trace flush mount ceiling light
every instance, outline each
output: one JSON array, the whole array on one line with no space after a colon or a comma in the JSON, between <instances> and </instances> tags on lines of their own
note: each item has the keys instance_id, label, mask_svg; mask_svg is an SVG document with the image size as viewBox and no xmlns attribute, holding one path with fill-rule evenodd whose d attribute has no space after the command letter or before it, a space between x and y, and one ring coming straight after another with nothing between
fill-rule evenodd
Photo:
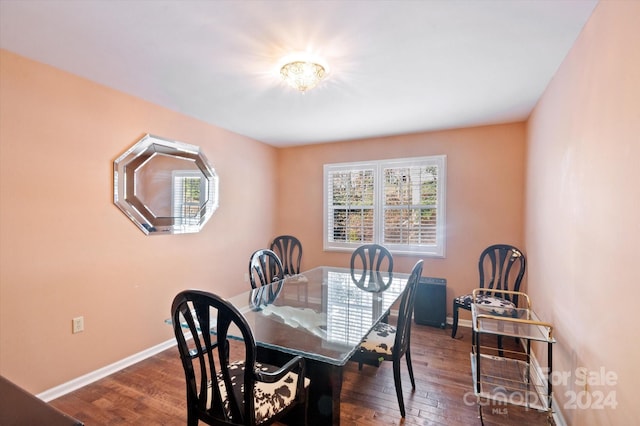
<instances>
[{"instance_id":1,"label":"flush mount ceiling light","mask_svg":"<svg viewBox=\"0 0 640 426\"><path fill-rule=\"evenodd\" d=\"M314 87L328 75L328 68L318 60L307 55L298 55L291 55L282 62L284 63L280 68L280 74L282 78L288 85L302 93Z\"/></svg>"}]
</instances>

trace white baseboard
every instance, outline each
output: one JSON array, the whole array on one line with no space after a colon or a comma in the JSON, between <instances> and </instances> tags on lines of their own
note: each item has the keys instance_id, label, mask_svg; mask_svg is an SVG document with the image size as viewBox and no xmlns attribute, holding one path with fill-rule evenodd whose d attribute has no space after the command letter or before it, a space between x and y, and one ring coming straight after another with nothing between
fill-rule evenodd
<instances>
[{"instance_id":1,"label":"white baseboard","mask_svg":"<svg viewBox=\"0 0 640 426\"><path fill-rule=\"evenodd\" d=\"M171 339L164 342L111 364L67 382L36 395L37 397L46 402L48 402L87 385L125 368L157 354L176 345L176 339Z\"/></svg>"},{"instance_id":2,"label":"white baseboard","mask_svg":"<svg viewBox=\"0 0 640 426\"><path fill-rule=\"evenodd\" d=\"M461 327L471 328L472 324L472 322L471 320L463 319L459 319L458 322L458 326ZM453 324L453 320L452 317L447 316L446 321L448 325L452 325Z\"/></svg>"}]
</instances>

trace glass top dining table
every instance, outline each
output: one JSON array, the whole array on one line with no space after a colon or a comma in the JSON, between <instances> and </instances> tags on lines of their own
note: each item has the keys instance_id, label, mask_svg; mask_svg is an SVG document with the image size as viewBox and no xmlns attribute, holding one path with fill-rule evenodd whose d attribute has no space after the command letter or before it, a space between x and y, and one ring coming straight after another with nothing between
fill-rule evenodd
<instances>
[{"instance_id":1,"label":"glass top dining table","mask_svg":"<svg viewBox=\"0 0 640 426\"><path fill-rule=\"evenodd\" d=\"M251 327L256 343L260 346L281 351L338 366L345 365L362 340L383 317L405 290L409 274L380 272L372 274L346 268L321 266L256 289L246 291L227 300L241 312Z\"/></svg>"},{"instance_id":2,"label":"glass top dining table","mask_svg":"<svg viewBox=\"0 0 640 426\"><path fill-rule=\"evenodd\" d=\"M312 425L340 424L341 403L340 398L344 367L365 337L377 323L381 321L404 292L410 275L405 273L369 272L329 266L321 266L261 287L245 291L226 300L241 312L251 328L261 361L280 366L294 356L302 356L306 361L306 375L311 381L308 391L309 402L306 423ZM231 326L228 333L229 338L241 339L241 334ZM287 424L299 424L300 420L295 418ZM215 333L215 326L210 332Z\"/></svg>"}]
</instances>

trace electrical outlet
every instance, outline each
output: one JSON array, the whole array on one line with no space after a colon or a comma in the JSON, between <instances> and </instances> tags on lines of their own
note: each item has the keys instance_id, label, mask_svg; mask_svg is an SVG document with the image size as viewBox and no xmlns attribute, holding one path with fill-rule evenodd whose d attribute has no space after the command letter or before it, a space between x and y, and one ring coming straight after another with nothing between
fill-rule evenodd
<instances>
[{"instance_id":1,"label":"electrical outlet","mask_svg":"<svg viewBox=\"0 0 640 426\"><path fill-rule=\"evenodd\" d=\"M83 316L79 316L81 317L76 317L72 319L72 333L79 333L83 331L84 331L84 320Z\"/></svg>"}]
</instances>

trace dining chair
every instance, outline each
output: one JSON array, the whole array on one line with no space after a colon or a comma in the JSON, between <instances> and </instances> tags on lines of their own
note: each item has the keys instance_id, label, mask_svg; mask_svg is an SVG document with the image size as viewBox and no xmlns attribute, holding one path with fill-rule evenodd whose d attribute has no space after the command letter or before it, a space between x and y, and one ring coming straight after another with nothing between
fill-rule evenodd
<instances>
[{"instance_id":1,"label":"dining chair","mask_svg":"<svg viewBox=\"0 0 640 426\"><path fill-rule=\"evenodd\" d=\"M292 275L300 274L300 269L302 254L302 246L300 242L296 237L289 235L282 235L275 237L269 248L276 253L282 262L285 276Z\"/></svg>"},{"instance_id":2,"label":"dining chair","mask_svg":"<svg viewBox=\"0 0 640 426\"><path fill-rule=\"evenodd\" d=\"M350 261L350 268L352 279L357 286L368 291L381 291L389 285L392 279L393 265L393 258L388 249L381 245L377 244L365 244L356 248L352 254ZM386 283L380 271L386 272Z\"/></svg>"},{"instance_id":3,"label":"dining chair","mask_svg":"<svg viewBox=\"0 0 640 426\"><path fill-rule=\"evenodd\" d=\"M249 265L249 275L251 287L255 289L258 285L263 286L284 278L284 269L281 261L277 254L271 250L267 249L261 249L256 251L251 255Z\"/></svg>"},{"instance_id":4,"label":"dining chair","mask_svg":"<svg viewBox=\"0 0 640 426\"><path fill-rule=\"evenodd\" d=\"M478 263L479 277L479 288L487 288L477 298L476 303L493 306L493 314L498 315L510 315L518 305L518 295L503 293L499 290L519 291L526 267L526 259L523 253L517 248L511 245L503 244L495 244L488 247L481 252ZM473 295L469 293L455 298L453 302L453 321L451 338L455 337L457 332L459 315L458 309L471 310ZM498 346L502 348L500 336Z\"/></svg>"},{"instance_id":5,"label":"dining chair","mask_svg":"<svg viewBox=\"0 0 640 426\"><path fill-rule=\"evenodd\" d=\"M200 420L208 424L249 425L264 425L273 423L296 408L296 423L306 421L307 397L307 388L310 382L305 376L305 359L297 355L282 367L256 362L256 345L252 331L246 320L234 306L218 296L204 291L186 290L176 295L171 306L173 327L186 379L187 425L196 426ZM242 348L235 346L231 350L228 338L230 328L239 330L243 340L235 340ZM208 332L215 326L215 333Z\"/></svg>"},{"instance_id":6,"label":"dining chair","mask_svg":"<svg viewBox=\"0 0 640 426\"><path fill-rule=\"evenodd\" d=\"M415 383L410 354L411 317L413 312L418 283L422 274L423 260L419 260L413 268L401 299L396 326L381 322L375 325L361 343L359 348L350 360L358 362L360 370L363 364L374 364L380 360L393 361L394 383L401 416L405 418L405 409L403 397L400 370L402 357L405 357L411 383L413 391L415 389Z\"/></svg>"}]
</instances>

